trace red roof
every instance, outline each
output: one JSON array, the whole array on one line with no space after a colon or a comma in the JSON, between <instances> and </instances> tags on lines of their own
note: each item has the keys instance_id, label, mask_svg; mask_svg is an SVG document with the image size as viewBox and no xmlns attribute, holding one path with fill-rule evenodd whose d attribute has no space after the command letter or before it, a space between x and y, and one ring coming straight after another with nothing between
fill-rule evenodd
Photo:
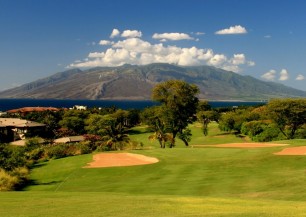
<instances>
[{"instance_id":1,"label":"red roof","mask_svg":"<svg viewBox=\"0 0 306 217\"><path fill-rule=\"evenodd\" d=\"M9 113L20 113L35 112L51 111L57 111L61 110L59 108L51 107L22 107L24 108L14 109L7 111Z\"/></svg>"}]
</instances>

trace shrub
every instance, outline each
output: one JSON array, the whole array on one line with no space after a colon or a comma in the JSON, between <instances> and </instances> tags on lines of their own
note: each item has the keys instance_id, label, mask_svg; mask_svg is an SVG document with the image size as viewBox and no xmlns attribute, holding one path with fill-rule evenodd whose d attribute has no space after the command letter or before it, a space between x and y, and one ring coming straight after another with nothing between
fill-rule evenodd
<instances>
[{"instance_id":1,"label":"shrub","mask_svg":"<svg viewBox=\"0 0 306 217\"><path fill-rule=\"evenodd\" d=\"M262 121L253 121L247 122L242 125L242 133L249 136L253 141L260 142L269 142L269 141L285 139L281 132L277 127L277 126L269 121L264 120Z\"/></svg>"},{"instance_id":2,"label":"shrub","mask_svg":"<svg viewBox=\"0 0 306 217\"><path fill-rule=\"evenodd\" d=\"M11 146L6 144L0 144L0 168L1 168L7 171L11 171L15 168L17 167L21 167L26 165L26 161L24 155L24 148L22 147Z\"/></svg>"},{"instance_id":3,"label":"shrub","mask_svg":"<svg viewBox=\"0 0 306 217\"><path fill-rule=\"evenodd\" d=\"M67 153L67 149L66 144L56 144L58 145L53 145L46 148L46 155L49 159L50 158L56 159L65 157L70 156Z\"/></svg>"},{"instance_id":4,"label":"shrub","mask_svg":"<svg viewBox=\"0 0 306 217\"><path fill-rule=\"evenodd\" d=\"M26 167L18 167L20 168L16 168L12 171L5 171L4 169L0 169L0 191L6 191L15 190L25 185L28 179L29 171Z\"/></svg>"},{"instance_id":5,"label":"shrub","mask_svg":"<svg viewBox=\"0 0 306 217\"><path fill-rule=\"evenodd\" d=\"M36 161L40 159L44 158L45 153L45 149L42 147L40 147L25 153L26 156L28 160L31 160Z\"/></svg>"},{"instance_id":6,"label":"shrub","mask_svg":"<svg viewBox=\"0 0 306 217\"><path fill-rule=\"evenodd\" d=\"M89 146L90 141L86 141L82 142L74 144L59 144L48 146L45 149L45 154L47 158L51 159L51 158L55 159L62 158L70 156L85 154L91 153L91 150Z\"/></svg>"},{"instance_id":7,"label":"shrub","mask_svg":"<svg viewBox=\"0 0 306 217\"><path fill-rule=\"evenodd\" d=\"M78 150L79 150L80 154L87 154L91 153L92 149L90 148L90 144L92 144L88 141L83 141L85 142L81 142L75 145Z\"/></svg>"},{"instance_id":8,"label":"shrub","mask_svg":"<svg viewBox=\"0 0 306 217\"><path fill-rule=\"evenodd\" d=\"M3 169L0 169L0 191L6 191L13 190L15 185L18 183L18 178L14 176L11 175Z\"/></svg>"}]
</instances>

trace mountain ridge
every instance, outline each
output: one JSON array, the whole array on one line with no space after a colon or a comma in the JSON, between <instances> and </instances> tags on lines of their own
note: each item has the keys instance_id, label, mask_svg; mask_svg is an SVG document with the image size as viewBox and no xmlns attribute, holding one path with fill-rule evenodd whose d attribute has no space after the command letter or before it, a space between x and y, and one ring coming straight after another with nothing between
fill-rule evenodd
<instances>
[{"instance_id":1,"label":"mountain ridge","mask_svg":"<svg viewBox=\"0 0 306 217\"><path fill-rule=\"evenodd\" d=\"M160 82L172 79L178 79L195 84L199 87L200 91L199 98L211 100L267 100L271 98L290 97L306 97L306 92L289 87L278 83L262 81L251 76L244 76L233 72L227 71L210 66L180 66L163 63L155 63L146 65L130 65L126 64L118 67L97 67L85 70L73 69L57 73L48 77L44 78L7 90L0 92L0 98L35 98L40 99L44 98L61 99L113 99L146 100L151 98L151 92L153 87Z\"/></svg>"}]
</instances>

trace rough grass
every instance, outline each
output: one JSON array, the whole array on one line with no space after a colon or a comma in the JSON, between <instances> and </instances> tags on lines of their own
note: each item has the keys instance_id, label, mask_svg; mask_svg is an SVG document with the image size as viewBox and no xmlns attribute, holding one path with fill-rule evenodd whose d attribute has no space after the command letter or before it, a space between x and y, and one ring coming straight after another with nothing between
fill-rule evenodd
<instances>
[{"instance_id":1,"label":"rough grass","mask_svg":"<svg viewBox=\"0 0 306 217\"><path fill-rule=\"evenodd\" d=\"M22 192L0 193L0 216L134 216L266 216L305 216L306 210L306 156L281 156L273 155L274 152L280 151L283 147L249 149L229 148L187 148L180 144L175 148L158 149L158 144L149 143L147 139L149 133L143 128L135 128L132 136L144 142L146 149L132 152L158 158L160 162L155 164L139 166L86 169L81 167L92 160L92 155L85 155L55 160L37 165L32 171L31 177L34 183ZM211 125L209 137L203 137L198 126L192 126L192 131L195 136L191 144L209 144L222 143L228 140L232 142L242 142L246 139L232 135L222 135L215 125ZM281 141L294 146L306 145L306 140ZM143 133L137 136L137 131Z\"/></svg>"}]
</instances>

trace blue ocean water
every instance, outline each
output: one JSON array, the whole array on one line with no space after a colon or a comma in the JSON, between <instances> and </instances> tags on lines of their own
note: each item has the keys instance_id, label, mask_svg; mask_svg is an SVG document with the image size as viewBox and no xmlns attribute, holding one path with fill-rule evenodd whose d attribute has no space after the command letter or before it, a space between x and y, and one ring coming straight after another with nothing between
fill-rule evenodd
<instances>
[{"instance_id":1,"label":"blue ocean water","mask_svg":"<svg viewBox=\"0 0 306 217\"><path fill-rule=\"evenodd\" d=\"M150 100L144 101L117 100L73 100L41 99L0 99L0 111L6 111L12 109L20 108L25 107L49 107L66 108L70 108L76 105L83 105L89 108L96 107L110 107L114 106L118 108L125 109L141 109L159 104ZM222 101L212 101L208 103L214 108L221 107L244 106L248 106L262 104L262 102L244 102Z\"/></svg>"}]
</instances>

